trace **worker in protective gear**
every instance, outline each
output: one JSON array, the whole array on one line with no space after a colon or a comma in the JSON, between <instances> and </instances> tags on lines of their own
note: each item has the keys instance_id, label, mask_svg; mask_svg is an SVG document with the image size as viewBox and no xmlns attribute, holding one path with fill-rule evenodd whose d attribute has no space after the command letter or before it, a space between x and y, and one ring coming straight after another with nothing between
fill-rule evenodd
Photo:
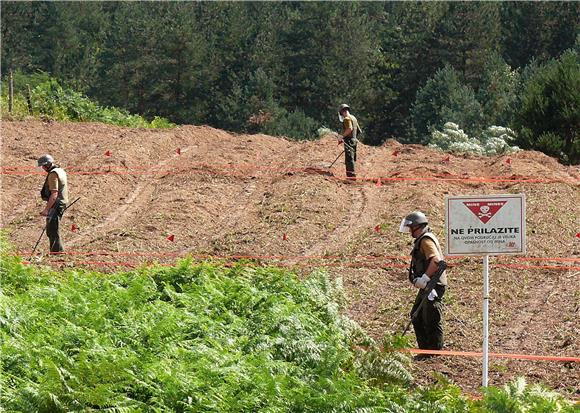
<instances>
[{"instance_id":1,"label":"worker in protective gear","mask_svg":"<svg viewBox=\"0 0 580 413\"><path fill-rule=\"evenodd\" d=\"M411 255L411 262L409 270L409 282L419 290L410 314L415 312L425 295L425 289L432 276L437 272L439 261L443 260L443 254L437 237L433 234L428 226L428 220L424 213L416 211L409 214L402 220L399 231L405 233L410 233L415 240ZM412 320L419 349L428 349L439 350L443 348L443 305L442 301L447 284L446 274L444 271L439 280L423 305L419 314ZM419 355L415 358L419 360L430 357L430 355Z\"/></svg>"},{"instance_id":2,"label":"worker in protective gear","mask_svg":"<svg viewBox=\"0 0 580 413\"><path fill-rule=\"evenodd\" d=\"M339 119L343 127L342 133L338 135L339 143L344 143L346 173L347 179L356 179L355 167L357 143L358 143L357 136L361 131L359 124L355 116L350 113L350 107L346 104L342 104L339 106L338 113Z\"/></svg>"},{"instance_id":3,"label":"worker in protective gear","mask_svg":"<svg viewBox=\"0 0 580 413\"><path fill-rule=\"evenodd\" d=\"M42 168L47 174L44 184L40 192L42 200L46 202L45 208L39 214L46 217L46 232L49 239L50 252L62 252L64 250L60 235L60 222L65 209L69 201L68 196L67 175L64 170L56 165L52 156L47 154L40 157L37 161L37 166Z\"/></svg>"}]
</instances>

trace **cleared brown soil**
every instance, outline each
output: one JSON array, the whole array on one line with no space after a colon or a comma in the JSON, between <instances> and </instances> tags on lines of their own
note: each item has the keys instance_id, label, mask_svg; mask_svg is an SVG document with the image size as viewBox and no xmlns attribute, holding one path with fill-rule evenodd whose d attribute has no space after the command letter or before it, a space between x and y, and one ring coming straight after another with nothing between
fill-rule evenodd
<instances>
[{"instance_id":1,"label":"cleared brown soil","mask_svg":"<svg viewBox=\"0 0 580 413\"><path fill-rule=\"evenodd\" d=\"M355 183L345 182L342 159L331 169L325 168L342 150L330 136L315 142L297 142L261 135L236 135L204 126L184 126L165 131L129 129L97 124L26 122L2 122L2 225L16 251L30 252L44 224L39 214L43 206L38 193L45 177L34 167L37 156L50 152L69 173L71 199L83 197L63 218L65 245L69 253L106 252L110 255L68 255L64 257L43 257L43 262L58 266L92 266L107 272L115 267L90 262L141 263L145 261L174 262L177 256L198 255L286 257L278 259L262 258L261 263L296 266L301 275L321 264L332 277L342 277L348 298L348 313L374 338L403 329L415 292L406 280L406 258L411 248L410 236L396 232L404 214L420 208L429 215L433 230L444 241L444 199L446 195L525 193L527 198L528 257L561 259L557 261L522 261L512 257L491 258L490 352L580 357L580 289L578 285L580 261L566 261L580 256L580 172L578 167L566 167L539 152L523 152L507 157L450 156L416 145L402 145L390 140L382 147L359 146L358 173L364 178ZM446 350L481 351L482 260L478 258L451 259L450 286L446 299ZM490 359L490 384L499 385L520 374L532 383L542 382L573 397L579 397L580 369L578 363ZM477 392L481 381L481 358L441 357L413 365L418 383L428 383L439 372L472 394ZM543 268L505 268L496 264L572 266L566 270ZM479 177L535 179L541 182L478 181ZM341 256L337 259L305 259L305 256ZM43 240L38 250L46 251L47 241ZM71 232L72 223L80 229Z\"/></svg>"}]
</instances>

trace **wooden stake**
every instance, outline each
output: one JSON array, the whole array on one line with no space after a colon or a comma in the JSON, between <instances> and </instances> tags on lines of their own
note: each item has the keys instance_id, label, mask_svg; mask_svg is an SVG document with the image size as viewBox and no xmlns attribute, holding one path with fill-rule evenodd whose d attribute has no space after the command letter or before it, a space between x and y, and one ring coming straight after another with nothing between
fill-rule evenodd
<instances>
[{"instance_id":1,"label":"wooden stake","mask_svg":"<svg viewBox=\"0 0 580 413\"><path fill-rule=\"evenodd\" d=\"M9 70L9 113L12 113L13 107L13 73L11 67Z\"/></svg>"},{"instance_id":2,"label":"wooden stake","mask_svg":"<svg viewBox=\"0 0 580 413\"><path fill-rule=\"evenodd\" d=\"M26 97L27 101L28 109L30 115L33 116L33 111L31 99L31 89L29 84L27 84L27 93Z\"/></svg>"}]
</instances>

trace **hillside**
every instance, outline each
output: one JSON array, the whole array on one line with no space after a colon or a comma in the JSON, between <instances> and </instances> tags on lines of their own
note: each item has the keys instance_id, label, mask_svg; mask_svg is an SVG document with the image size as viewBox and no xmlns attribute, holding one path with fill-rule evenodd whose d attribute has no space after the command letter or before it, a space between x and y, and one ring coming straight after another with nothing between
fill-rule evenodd
<instances>
[{"instance_id":1,"label":"hillside","mask_svg":"<svg viewBox=\"0 0 580 413\"><path fill-rule=\"evenodd\" d=\"M295 142L263 135L234 135L208 127L184 126L170 130L127 129L97 124L26 122L2 122L2 226L14 248L27 257L42 229L40 190L44 177L35 166L37 156L50 152L69 173L71 198L83 197L64 217L65 246L70 254L64 257L44 257L42 262L63 265L89 265L111 270L104 263L137 264L146 260L170 263L182 256L262 257L263 263L296 266L302 273L314 265L326 266L332 277L342 277L349 301L348 312L375 338L403 329L415 292L406 281L406 256L412 246L410 236L396 232L402 216L416 208L427 212L435 232L443 238L445 195L508 193L526 193L527 200L528 258L558 258L549 262L500 257L491 259L490 352L569 356L580 356L580 333L576 322L580 312L580 292L576 282L580 258L579 218L580 174L578 167L566 167L538 152L523 152L505 157L450 156L416 145L402 145L390 140L384 147L359 146L358 172L362 179L355 183L343 182L344 166L340 159L332 169L325 168L342 150L331 137L312 142ZM481 345L481 263L480 259L452 259L446 318L446 349L479 352ZM570 395L579 395L580 366L576 363L490 359L490 384L499 385L517 375L524 375L530 383L541 382ZM442 357L415 365L415 376L425 383L437 371L473 393L480 383L481 360L477 358ZM571 266L568 270L535 267L548 266ZM44 239L38 250L47 251ZM71 224L80 228L72 233ZM527 268L504 267L510 264Z\"/></svg>"}]
</instances>

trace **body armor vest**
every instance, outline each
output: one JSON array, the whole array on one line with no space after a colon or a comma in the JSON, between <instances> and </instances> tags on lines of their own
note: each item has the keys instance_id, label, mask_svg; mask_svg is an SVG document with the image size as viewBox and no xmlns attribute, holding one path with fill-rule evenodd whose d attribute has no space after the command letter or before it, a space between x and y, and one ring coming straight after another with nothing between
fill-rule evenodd
<instances>
[{"instance_id":1,"label":"body armor vest","mask_svg":"<svg viewBox=\"0 0 580 413\"><path fill-rule=\"evenodd\" d=\"M58 203L64 206L68 203L68 197L67 180L66 175L63 169L55 166L49 170L42 188L40 192L41 197L43 201L48 201L51 193L48 183L48 179L51 173L56 173L58 178L59 184L59 188L57 202Z\"/></svg>"},{"instance_id":2,"label":"body armor vest","mask_svg":"<svg viewBox=\"0 0 580 413\"><path fill-rule=\"evenodd\" d=\"M414 241L414 247L411 253L412 259L411 267L414 275L419 277L424 274L428 266L429 262L423 254L421 253L420 248L421 241L425 238L429 238L434 242L439 253L441 259L443 259L443 254L438 240L434 234L428 230L418 238ZM444 271L439 280L438 284L447 286L447 281L446 272Z\"/></svg>"},{"instance_id":3,"label":"body armor vest","mask_svg":"<svg viewBox=\"0 0 580 413\"><path fill-rule=\"evenodd\" d=\"M345 136L345 138L348 138L357 139L358 136L361 131L362 133L362 131L359 125L358 121L355 116L349 113L348 118L350 118L352 122L352 131L350 135L349 136Z\"/></svg>"}]
</instances>

